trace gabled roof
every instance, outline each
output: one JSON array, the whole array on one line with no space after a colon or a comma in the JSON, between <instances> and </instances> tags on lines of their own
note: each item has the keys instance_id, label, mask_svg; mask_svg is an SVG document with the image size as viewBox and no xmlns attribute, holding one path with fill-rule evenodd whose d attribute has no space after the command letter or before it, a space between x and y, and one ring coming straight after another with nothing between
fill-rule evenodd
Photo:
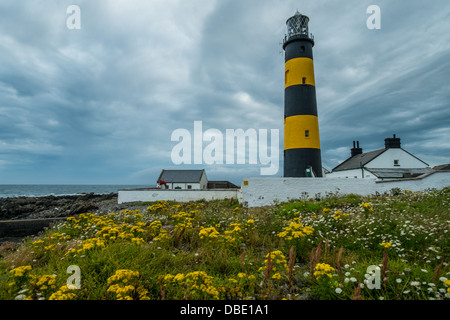
<instances>
[{"instance_id":1,"label":"gabled roof","mask_svg":"<svg viewBox=\"0 0 450 320\"><path fill-rule=\"evenodd\" d=\"M363 165L363 166L386 151L388 149L380 149L378 150L377 150L365 153L358 154L350 158L349 158L331 170L334 172L335 171L341 171L345 170L358 169Z\"/></svg>"},{"instance_id":2,"label":"gabled roof","mask_svg":"<svg viewBox=\"0 0 450 320\"><path fill-rule=\"evenodd\" d=\"M163 169L157 181L163 180L168 183L199 183L204 173L206 175L204 168L203 170L165 170Z\"/></svg>"}]
</instances>

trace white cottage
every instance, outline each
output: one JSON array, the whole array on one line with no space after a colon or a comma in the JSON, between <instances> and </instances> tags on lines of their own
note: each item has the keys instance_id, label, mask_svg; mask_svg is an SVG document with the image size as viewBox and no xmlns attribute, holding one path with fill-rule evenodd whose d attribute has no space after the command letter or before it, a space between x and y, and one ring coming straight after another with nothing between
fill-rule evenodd
<instances>
[{"instance_id":1,"label":"white cottage","mask_svg":"<svg viewBox=\"0 0 450 320\"><path fill-rule=\"evenodd\" d=\"M362 148L359 147L359 142L353 142L353 147L350 151L352 156L331 170L325 177L342 178L369 178L381 180L390 179L399 179L416 177L428 172L432 171L428 164L405 150L401 146L400 139L394 133L394 137L385 139L385 148L365 153L362 152Z\"/></svg>"},{"instance_id":2,"label":"white cottage","mask_svg":"<svg viewBox=\"0 0 450 320\"><path fill-rule=\"evenodd\" d=\"M173 189L202 190L207 189L208 181L205 170L167 170L163 169L156 183L163 188L165 187L168 189Z\"/></svg>"}]
</instances>

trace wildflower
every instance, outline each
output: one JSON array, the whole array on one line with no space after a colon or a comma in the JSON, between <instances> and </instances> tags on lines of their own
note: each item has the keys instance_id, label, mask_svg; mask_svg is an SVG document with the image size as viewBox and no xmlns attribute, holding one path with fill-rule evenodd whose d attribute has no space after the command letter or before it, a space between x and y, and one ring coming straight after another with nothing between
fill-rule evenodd
<instances>
[{"instance_id":1,"label":"wildflower","mask_svg":"<svg viewBox=\"0 0 450 320\"><path fill-rule=\"evenodd\" d=\"M388 242L384 242L379 245L385 248L388 248L392 246L392 243Z\"/></svg>"},{"instance_id":2,"label":"wildflower","mask_svg":"<svg viewBox=\"0 0 450 320\"><path fill-rule=\"evenodd\" d=\"M11 273L13 277L23 277L26 273L27 271L31 271L32 267L28 265L26 266L21 266L13 269L9 272Z\"/></svg>"},{"instance_id":3,"label":"wildflower","mask_svg":"<svg viewBox=\"0 0 450 320\"><path fill-rule=\"evenodd\" d=\"M44 241L42 240L37 240L33 242L32 241L32 245L36 247L39 246L39 245L44 243Z\"/></svg>"},{"instance_id":4,"label":"wildflower","mask_svg":"<svg viewBox=\"0 0 450 320\"><path fill-rule=\"evenodd\" d=\"M184 278L184 274L180 273L178 273L174 278L173 276L173 280L176 281L182 281Z\"/></svg>"},{"instance_id":5,"label":"wildflower","mask_svg":"<svg viewBox=\"0 0 450 320\"><path fill-rule=\"evenodd\" d=\"M49 300L72 300L76 298L76 296L74 293L70 292L71 290L65 285L64 285L57 291L52 294L49 298Z\"/></svg>"},{"instance_id":6,"label":"wildflower","mask_svg":"<svg viewBox=\"0 0 450 320\"><path fill-rule=\"evenodd\" d=\"M334 268L329 265L325 263L318 263L315 267L315 271L313 275L318 279L324 276L331 278L332 277L332 273L336 270Z\"/></svg>"},{"instance_id":7,"label":"wildflower","mask_svg":"<svg viewBox=\"0 0 450 320\"><path fill-rule=\"evenodd\" d=\"M231 230L227 230L224 232L223 239L227 245L235 245L241 243L243 238L243 231L241 223L231 223L230 226Z\"/></svg>"},{"instance_id":8,"label":"wildflower","mask_svg":"<svg viewBox=\"0 0 450 320\"><path fill-rule=\"evenodd\" d=\"M132 238L131 240L132 242L137 244L138 245L143 244L145 242L144 239L140 238Z\"/></svg>"},{"instance_id":9,"label":"wildflower","mask_svg":"<svg viewBox=\"0 0 450 320\"><path fill-rule=\"evenodd\" d=\"M342 289L341 288L337 288L336 287L335 292L338 294L342 293Z\"/></svg>"},{"instance_id":10,"label":"wildflower","mask_svg":"<svg viewBox=\"0 0 450 320\"><path fill-rule=\"evenodd\" d=\"M275 273L273 276L272 274L272 279L277 280L281 279L282 278L279 272Z\"/></svg>"},{"instance_id":11,"label":"wildflower","mask_svg":"<svg viewBox=\"0 0 450 320\"><path fill-rule=\"evenodd\" d=\"M333 219L337 220L341 218L342 212L343 211L338 210L334 212L334 214Z\"/></svg>"},{"instance_id":12,"label":"wildflower","mask_svg":"<svg viewBox=\"0 0 450 320\"><path fill-rule=\"evenodd\" d=\"M169 276L160 277L163 281L163 287L169 288L170 287L175 287L173 291L178 293L184 296L197 296L201 298L210 298L219 299L219 292L216 287L213 286L213 278L202 271L195 271L185 274L177 274L174 278L173 276ZM233 280L229 279L230 282L235 282Z\"/></svg>"},{"instance_id":13,"label":"wildflower","mask_svg":"<svg viewBox=\"0 0 450 320\"><path fill-rule=\"evenodd\" d=\"M281 267L285 269L287 271L289 270L288 267L286 258L280 250L276 250L267 254L266 256L265 263L267 268L269 264L269 256L270 254L271 262L273 265L273 266L272 270L276 271L277 269L277 267Z\"/></svg>"},{"instance_id":14,"label":"wildflower","mask_svg":"<svg viewBox=\"0 0 450 320\"><path fill-rule=\"evenodd\" d=\"M124 269L120 269L115 272L115 274L107 279L108 286L107 292L113 293L118 300L131 300L135 299L144 300L148 299L147 295L148 291L141 286L139 280L139 272L131 270Z\"/></svg>"},{"instance_id":15,"label":"wildflower","mask_svg":"<svg viewBox=\"0 0 450 320\"><path fill-rule=\"evenodd\" d=\"M308 235L312 235L314 233L314 229L312 227L308 226L304 226L301 223L292 220L288 221L289 225L283 228L283 231L277 234L278 237L288 240L297 239L302 238Z\"/></svg>"},{"instance_id":16,"label":"wildflower","mask_svg":"<svg viewBox=\"0 0 450 320\"><path fill-rule=\"evenodd\" d=\"M139 276L139 272L125 269L120 269L116 271L115 274L107 279L107 283L110 284L114 282L128 280L134 277L138 277Z\"/></svg>"},{"instance_id":17,"label":"wildflower","mask_svg":"<svg viewBox=\"0 0 450 320\"><path fill-rule=\"evenodd\" d=\"M361 203L360 206L364 208L370 208L371 206L371 204L369 203Z\"/></svg>"},{"instance_id":18,"label":"wildflower","mask_svg":"<svg viewBox=\"0 0 450 320\"><path fill-rule=\"evenodd\" d=\"M199 233L199 235L201 239L208 238L217 238L221 235L220 234L214 227L211 227L207 228L202 228Z\"/></svg>"}]
</instances>

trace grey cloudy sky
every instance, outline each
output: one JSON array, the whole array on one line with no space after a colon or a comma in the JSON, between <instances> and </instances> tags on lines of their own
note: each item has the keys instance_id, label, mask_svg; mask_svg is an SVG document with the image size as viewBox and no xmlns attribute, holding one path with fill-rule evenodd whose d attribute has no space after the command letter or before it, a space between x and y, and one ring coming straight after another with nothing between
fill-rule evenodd
<instances>
[{"instance_id":1,"label":"grey cloudy sky","mask_svg":"<svg viewBox=\"0 0 450 320\"><path fill-rule=\"evenodd\" d=\"M0 4L0 184L33 183L154 184L161 168L179 168L172 163L171 152L176 143L170 140L174 129L184 128L193 132L193 121L203 121L203 129L215 128L224 133L226 129L280 129L280 148L283 149L284 61L281 43L285 32L285 21L298 10L310 17L310 31L315 35L314 61L323 165L329 170L348 157L353 140L359 140L364 152L382 148L385 139L395 133L402 139L402 147L433 166L450 162L450 3L446 0L423 1L349 0L282 1L278 0L122 0L66 0L26 1L2 0ZM259 176L259 165L191 165L182 168L205 168L210 179L225 179L240 184L243 176ZM381 30L370 30L366 27L367 7L374 4L381 8ZM78 5L81 10L81 30L69 30L66 25L68 5ZM280 170L278 176L282 175L282 150L280 150Z\"/></svg>"}]
</instances>

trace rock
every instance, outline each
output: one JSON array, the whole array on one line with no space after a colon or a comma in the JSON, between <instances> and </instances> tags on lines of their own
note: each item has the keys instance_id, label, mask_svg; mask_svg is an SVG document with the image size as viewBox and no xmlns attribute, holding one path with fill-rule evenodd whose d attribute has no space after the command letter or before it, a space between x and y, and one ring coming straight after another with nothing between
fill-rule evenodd
<instances>
[{"instance_id":1,"label":"rock","mask_svg":"<svg viewBox=\"0 0 450 320\"><path fill-rule=\"evenodd\" d=\"M67 217L73 215L85 212L89 212L95 210L99 210L104 203L108 204L113 203L117 204L117 194L112 193L110 194L102 195L88 194L84 195L66 196L27 197L9 198L0 199L0 220L35 218Z\"/></svg>"},{"instance_id":2,"label":"rock","mask_svg":"<svg viewBox=\"0 0 450 320\"><path fill-rule=\"evenodd\" d=\"M81 203L76 203L72 205L69 211L69 216L76 215L76 214L85 213L94 210L98 209L98 206L95 204L91 202L83 202Z\"/></svg>"},{"instance_id":3,"label":"rock","mask_svg":"<svg viewBox=\"0 0 450 320\"><path fill-rule=\"evenodd\" d=\"M0 198L0 243L7 241L18 241L26 236L35 234L56 221L82 213L94 212L110 212L123 209L123 205L118 205L117 200L117 194L112 193L104 195L98 195L90 193L81 195L69 196L24 197L12 198Z\"/></svg>"}]
</instances>

